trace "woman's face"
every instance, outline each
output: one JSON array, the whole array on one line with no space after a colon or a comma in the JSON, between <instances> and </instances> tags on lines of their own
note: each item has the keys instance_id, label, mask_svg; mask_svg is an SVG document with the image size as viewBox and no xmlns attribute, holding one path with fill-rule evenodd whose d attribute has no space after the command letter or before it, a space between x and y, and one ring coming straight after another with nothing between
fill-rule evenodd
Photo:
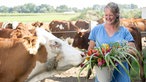
<instances>
[{"instance_id":1,"label":"woman's face","mask_svg":"<svg viewBox=\"0 0 146 82\"><path fill-rule=\"evenodd\" d=\"M113 13L112 13L110 9L107 8L104 10L105 14L105 20L107 24L114 24L116 17L117 16Z\"/></svg>"}]
</instances>

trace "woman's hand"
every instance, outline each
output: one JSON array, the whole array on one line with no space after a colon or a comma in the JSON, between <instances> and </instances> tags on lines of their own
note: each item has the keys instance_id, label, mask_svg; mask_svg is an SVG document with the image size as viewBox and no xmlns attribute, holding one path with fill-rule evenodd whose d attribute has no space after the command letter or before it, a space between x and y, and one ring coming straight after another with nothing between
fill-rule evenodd
<instances>
[{"instance_id":1,"label":"woman's hand","mask_svg":"<svg viewBox=\"0 0 146 82\"><path fill-rule=\"evenodd\" d=\"M135 53L137 53L135 50L131 49L130 49L129 48L128 53L133 55L134 57ZM133 42L128 42L128 44L131 48L132 47L136 49L135 43Z\"/></svg>"},{"instance_id":2,"label":"woman's hand","mask_svg":"<svg viewBox=\"0 0 146 82\"><path fill-rule=\"evenodd\" d=\"M88 50L90 50L94 48L95 46L95 42L91 40L89 42Z\"/></svg>"}]
</instances>

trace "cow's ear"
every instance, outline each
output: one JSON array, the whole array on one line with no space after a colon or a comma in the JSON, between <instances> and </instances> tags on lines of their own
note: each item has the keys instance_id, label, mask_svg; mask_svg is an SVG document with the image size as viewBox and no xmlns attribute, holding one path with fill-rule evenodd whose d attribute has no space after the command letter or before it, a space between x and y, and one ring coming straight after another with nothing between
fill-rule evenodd
<instances>
[{"instance_id":1,"label":"cow's ear","mask_svg":"<svg viewBox=\"0 0 146 82\"><path fill-rule=\"evenodd\" d=\"M81 38L83 36L82 32L80 32L78 33Z\"/></svg>"},{"instance_id":2,"label":"cow's ear","mask_svg":"<svg viewBox=\"0 0 146 82\"><path fill-rule=\"evenodd\" d=\"M30 24L33 26L36 24L34 23Z\"/></svg>"},{"instance_id":3,"label":"cow's ear","mask_svg":"<svg viewBox=\"0 0 146 82\"><path fill-rule=\"evenodd\" d=\"M41 27L43 24L43 22L41 22L40 25Z\"/></svg>"},{"instance_id":4,"label":"cow's ear","mask_svg":"<svg viewBox=\"0 0 146 82\"><path fill-rule=\"evenodd\" d=\"M26 49L29 53L30 54L36 55L37 52L40 46L39 47L40 44L36 41L36 37L24 37L23 39L26 41L24 42L23 43Z\"/></svg>"}]
</instances>

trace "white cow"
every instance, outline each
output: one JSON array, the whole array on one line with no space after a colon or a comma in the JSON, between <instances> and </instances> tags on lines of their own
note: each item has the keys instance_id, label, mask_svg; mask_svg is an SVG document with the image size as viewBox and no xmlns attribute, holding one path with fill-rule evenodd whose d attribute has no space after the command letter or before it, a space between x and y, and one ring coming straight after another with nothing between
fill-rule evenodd
<instances>
[{"instance_id":1,"label":"white cow","mask_svg":"<svg viewBox=\"0 0 146 82\"><path fill-rule=\"evenodd\" d=\"M38 80L39 79L44 79L42 78L47 77L55 74L60 73L69 69L72 67L80 66L79 65L82 61L83 63L83 59L85 59L81 56L82 52L77 50L78 49L73 48L72 46L67 44L67 43L60 39L56 37L50 33L41 28L38 28L36 29L37 35L41 43L44 44L48 51L47 51L48 53L47 62L42 64L38 62L38 68L37 66L30 75L29 78L30 78L35 75L38 70L40 70L40 65L41 67L41 69L46 69L46 66L48 71L43 72L43 74L41 74L30 80L28 81L30 82L34 82Z\"/></svg>"},{"instance_id":2,"label":"white cow","mask_svg":"<svg viewBox=\"0 0 146 82\"><path fill-rule=\"evenodd\" d=\"M0 82L36 82L41 80L52 75L57 74L55 73L60 73L69 69L73 67L78 66L83 62L84 58L81 56L82 52L78 50L77 50L70 45L67 44L67 43L56 37L42 28L36 28L36 33L37 37L33 36L24 38L13 38L9 39L5 38L0 38L0 78Z\"/></svg>"}]
</instances>

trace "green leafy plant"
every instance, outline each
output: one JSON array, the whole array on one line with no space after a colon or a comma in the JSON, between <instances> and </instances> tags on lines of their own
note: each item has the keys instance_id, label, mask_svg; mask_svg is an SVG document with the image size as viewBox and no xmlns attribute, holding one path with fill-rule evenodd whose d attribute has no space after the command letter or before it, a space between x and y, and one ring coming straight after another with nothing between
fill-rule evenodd
<instances>
[{"instance_id":1,"label":"green leafy plant","mask_svg":"<svg viewBox=\"0 0 146 82\"><path fill-rule=\"evenodd\" d=\"M129 72L123 64L122 62L127 62L129 64L130 68L136 72L132 65L131 64L130 60L128 59L133 59L133 62L134 60L137 64L139 68L140 66L138 62L138 59L137 59L140 54L137 50L137 49L130 46L129 47L126 41L121 42L123 43L115 42L108 44L103 44L99 45L99 47L89 50L86 53L86 59L81 65L81 70L80 70L78 78L79 82L80 82L79 77L81 72L86 68L91 69L93 70L93 66L95 66L95 65L101 68L106 66L110 68L109 69L112 67L122 74L117 68L118 67L116 67L119 63L130 77L130 75Z\"/></svg>"}]
</instances>

